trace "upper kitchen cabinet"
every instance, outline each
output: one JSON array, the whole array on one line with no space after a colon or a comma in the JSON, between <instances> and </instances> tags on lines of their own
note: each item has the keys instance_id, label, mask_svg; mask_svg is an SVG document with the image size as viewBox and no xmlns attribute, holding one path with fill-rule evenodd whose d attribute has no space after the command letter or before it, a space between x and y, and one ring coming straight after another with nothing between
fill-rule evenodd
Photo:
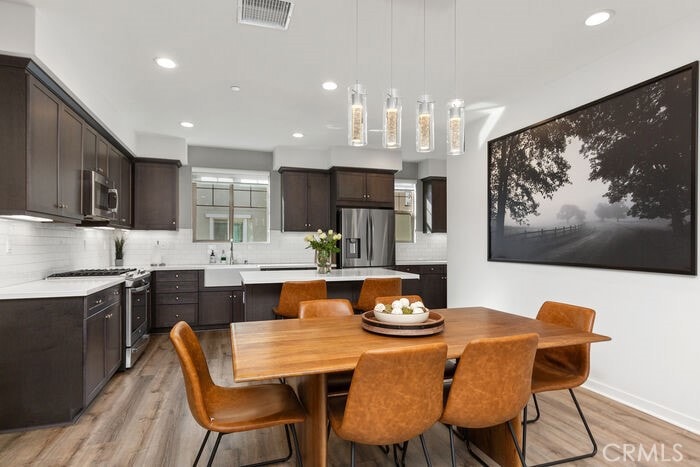
<instances>
[{"instance_id":1,"label":"upper kitchen cabinet","mask_svg":"<svg viewBox=\"0 0 700 467\"><path fill-rule=\"evenodd\" d=\"M27 215L46 218L61 222L77 223L83 220L82 191L82 170L108 170L106 158L101 158L102 153L109 155L102 147L121 146L107 131L54 81L33 62L27 58L0 56L0 146L3 152L3 169L0 173L0 215Z\"/></svg>"},{"instance_id":2,"label":"upper kitchen cabinet","mask_svg":"<svg viewBox=\"0 0 700 467\"><path fill-rule=\"evenodd\" d=\"M332 170L331 191L335 199L335 206L340 207L394 208L394 176L392 172L378 171L367 171L347 169L336 169Z\"/></svg>"},{"instance_id":3,"label":"upper kitchen cabinet","mask_svg":"<svg viewBox=\"0 0 700 467\"><path fill-rule=\"evenodd\" d=\"M134 177L133 184L134 228L144 230L177 230L178 196L178 170L181 164L178 160L148 159L137 159L134 164Z\"/></svg>"},{"instance_id":4,"label":"upper kitchen cabinet","mask_svg":"<svg viewBox=\"0 0 700 467\"><path fill-rule=\"evenodd\" d=\"M281 168L282 202L282 231L308 231L320 229L327 229L330 224L330 175L324 171Z\"/></svg>"},{"instance_id":5,"label":"upper kitchen cabinet","mask_svg":"<svg viewBox=\"0 0 700 467\"><path fill-rule=\"evenodd\" d=\"M429 177L423 179L423 206L424 204L423 229L423 233L447 233L447 179L444 177Z\"/></svg>"},{"instance_id":6,"label":"upper kitchen cabinet","mask_svg":"<svg viewBox=\"0 0 700 467\"><path fill-rule=\"evenodd\" d=\"M132 214L131 203L132 180L131 169L132 164L130 160L109 144L108 149L109 158L108 156L108 178L117 190L119 198L117 208L113 218L110 223L116 226L123 227L130 227Z\"/></svg>"}]
</instances>

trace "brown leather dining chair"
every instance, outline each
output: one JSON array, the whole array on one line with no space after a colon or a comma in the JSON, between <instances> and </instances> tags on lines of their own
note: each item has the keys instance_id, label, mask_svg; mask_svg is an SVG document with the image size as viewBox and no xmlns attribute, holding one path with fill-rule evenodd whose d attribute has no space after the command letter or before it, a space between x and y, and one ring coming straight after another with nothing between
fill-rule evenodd
<instances>
[{"instance_id":1,"label":"brown leather dining chair","mask_svg":"<svg viewBox=\"0 0 700 467\"><path fill-rule=\"evenodd\" d=\"M467 429L465 439L469 453L483 465L487 465L471 448L468 436L468 429L476 429L500 425L506 423L522 464L526 466L523 452L520 447L511 422L526 407L530 394L530 385L534 358L538 343L538 334L531 333L521 335L479 339L468 342L461 356L447 396L444 411L440 420L449 427L452 467L456 465L453 430L458 427Z\"/></svg>"},{"instance_id":2,"label":"brown leather dining chair","mask_svg":"<svg viewBox=\"0 0 700 467\"><path fill-rule=\"evenodd\" d=\"M299 303L299 318L302 319L328 317L353 316L354 314L353 308L351 302L346 299L321 299L317 300L313 300L303 301Z\"/></svg>"},{"instance_id":3,"label":"brown leather dining chair","mask_svg":"<svg viewBox=\"0 0 700 467\"><path fill-rule=\"evenodd\" d=\"M397 277L395 278L366 278L363 282L357 302L353 304L353 308L358 311L363 312L374 309L376 297L385 296L395 296L401 294L401 278Z\"/></svg>"},{"instance_id":4,"label":"brown leather dining chair","mask_svg":"<svg viewBox=\"0 0 700 467\"><path fill-rule=\"evenodd\" d=\"M318 300L303 301L299 303L299 319L308 319L330 317L354 316L354 311L351 302L346 299L322 299ZM329 397L333 397L347 394L352 378L353 370L327 374L327 393Z\"/></svg>"},{"instance_id":5,"label":"brown leather dining chair","mask_svg":"<svg viewBox=\"0 0 700 467\"><path fill-rule=\"evenodd\" d=\"M423 434L429 428L439 419L442 412L442 373L448 347L443 343L432 343L401 348L368 350L360 356L347 397L328 398L328 414L333 431L341 438L351 442L351 465L355 466L355 443L385 446L398 444L419 436L425 457L430 466L430 461Z\"/></svg>"},{"instance_id":6,"label":"brown leather dining chair","mask_svg":"<svg viewBox=\"0 0 700 467\"><path fill-rule=\"evenodd\" d=\"M194 420L207 431L193 464L197 465L211 431L219 433L207 464L211 466L223 434L234 433L284 425L287 442L288 452L287 457L254 464L258 466L282 462L291 458L292 450L289 433L291 431L294 442L298 466L302 463L294 423L302 423L305 419L305 412L291 387L285 384L264 384L235 387L222 387L213 383L205 357L196 335L187 323L180 321L171 330L170 339L178 355L184 379L188 403Z\"/></svg>"},{"instance_id":7,"label":"brown leather dining chair","mask_svg":"<svg viewBox=\"0 0 700 467\"><path fill-rule=\"evenodd\" d=\"M402 298L406 298L412 303L418 301L423 302L421 296L417 295L395 295L391 296L381 296L375 298L375 305L381 303L389 308L394 301ZM457 359L450 359L445 362L444 379L452 379L457 365Z\"/></svg>"},{"instance_id":8,"label":"brown leather dining chair","mask_svg":"<svg viewBox=\"0 0 700 467\"><path fill-rule=\"evenodd\" d=\"M524 431L528 422L532 423L540 419L540 410L536 394L548 391L568 390L580 418L588 435L592 448L590 452L570 457L550 461L540 465L554 465L571 462L595 456L597 452L597 444L573 390L587 380L590 368L590 343L570 346L538 350L535 358L533 372L531 389L536 411L536 417L524 424ZM592 332L596 313L593 309L559 302L547 301L542 304L536 319L549 323L576 329L580 331Z\"/></svg>"},{"instance_id":9,"label":"brown leather dining chair","mask_svg":"<svg viewBox=\"0 0 700 467\"><path fill-rule=\"evenodd\" d=\"M299 305L300 301L323 299L327 298L327 289L325 280L313 280L309 281L287 281L282 284L278 305L273 307L273 311L278 317L287 318L298 318L299 314Z\"/></svg>"}]
</instances>

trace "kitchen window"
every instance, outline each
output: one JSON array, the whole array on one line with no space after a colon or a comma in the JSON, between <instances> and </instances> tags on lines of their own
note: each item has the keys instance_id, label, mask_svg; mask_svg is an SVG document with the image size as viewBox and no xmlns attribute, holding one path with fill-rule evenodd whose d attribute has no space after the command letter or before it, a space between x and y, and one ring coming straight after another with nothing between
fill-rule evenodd
<instances>
[{"instance_id":1,"label":"kitchen window","mask_svg":"<svg viewBox=\"0 0 700 467\"><path fill-rule=\"evenodd\" d=\"M192 191L193 207L192 212L193 242L229 242L232 238L235 243L269 242L269 220L270 192L269 173L265 172L225 170L219 169L192 168Z\"/></svg>"},{"instance_id":2,"label":"kitchen window","mask_svg":"<svg viewBox=\"0 0 700 467\"><path fill-rule=\"evenodd\" d=\"M416 209L416 181L396 180L394 194L395 220L395 241L398 243L411 243L415 241Z\"/></svg>"}]
</instances>

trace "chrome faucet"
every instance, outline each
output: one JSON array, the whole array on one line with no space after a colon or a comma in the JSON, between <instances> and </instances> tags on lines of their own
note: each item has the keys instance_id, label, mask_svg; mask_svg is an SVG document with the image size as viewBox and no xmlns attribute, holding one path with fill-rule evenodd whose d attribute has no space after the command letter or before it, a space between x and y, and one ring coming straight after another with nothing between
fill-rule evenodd
<instances>
[{"instance_id":1,"label":"chrome faucet","mask_svg":"<svg viewBox=\"0 0 700 467\"><path fill-rule=\"evenodd\" d=\"M234 239L232 238L230 238L229 260L229 264L233 265L234 264L233 249Z\"/></svg>"}]
</instances>

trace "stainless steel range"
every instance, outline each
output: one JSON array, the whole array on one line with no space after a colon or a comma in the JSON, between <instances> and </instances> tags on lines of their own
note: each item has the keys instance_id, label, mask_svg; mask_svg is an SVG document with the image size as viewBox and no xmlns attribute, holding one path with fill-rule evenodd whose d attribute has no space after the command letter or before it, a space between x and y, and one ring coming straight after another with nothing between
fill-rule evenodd
<instances>
[{"instance_id":1,"label":"stainless steel range","mask_svg":"<svg viewBox=\"0 0 700 467\"><path fill-rule=\"evenodd\" d=\"M126 298L124 310L124 328L124 345L123 368L131 368L143 353L150 339L148 332L148 318L150 306L150 288L151 276L150 272L134 268L112 268L108 269L85 269L49 275L49 279L66 278L90 278L112 276L124 276L125 280Z\"/></svg>"}]
</instances>

